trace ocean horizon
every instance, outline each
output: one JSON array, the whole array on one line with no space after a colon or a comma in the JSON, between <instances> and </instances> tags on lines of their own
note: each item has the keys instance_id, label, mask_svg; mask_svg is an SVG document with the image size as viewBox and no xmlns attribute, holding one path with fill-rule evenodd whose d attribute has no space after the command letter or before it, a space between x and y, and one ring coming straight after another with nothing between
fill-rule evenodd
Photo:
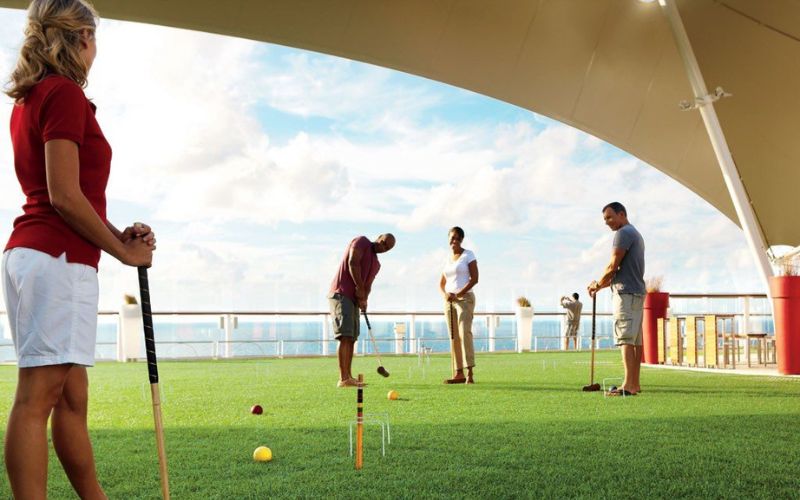
<instances>
[{"instance_id":1,"label":"ocean horizon","mask_svg":"<svg viewBox=\"0 0 800 500\"><path fill-rule=\"evenodd\" d=\"M159 358L192 358L274 356L310 356L336 353L337 340L331 339L323 343L323 316L314 321L301 317L297 319L251 319L239 316L238 327L232 330L227 355L225 349L225 330L218 320L212 320L177 318L173 316L154 316L154 328ZM410 321L387 320L376 317L371 319L372 331L381 354L398 354L398 346L403 355L416 351L409 336ZM449 342L447 328L443 318L431 317L415 321L416 342L436 353L449 351ZM118 322L117 316L100 316L98 321L96 357L99 361L116 359ZM539 350L557 350L561 342L561 319L546 318L533 318L533 338ZM496 316L499 320L494 333L494 351L512 351L516 349L516 322L514 316ZM488 352L490 342L487 318L477 318L473 325L473 334L476 352ZM0 362L15 362L14 349L5 326L0 321ZM597 336L601 338L599 348L610 347L611 321L609 317L599 317L597 321ZM373 349L368 337L366 325L362 319L359 341L359 352L372 353ZM581 337L591 337L591 319L583 319L580 331ZM405 323L406 335L399 340L394 332L396 323ZM144 348L142 344L140 354L144 359Z\"/></svg>"},{"instance_id":2,"label":"ocean horizon","mask_svg":"<svg viewBox=\"0 0 800 500\"><path fill-rule=\"evenodd\" d=\"M335 355L337 342L331 338L323 342L323 322L327 317L319 314L314 320L305 315L292 318L266 315L262 316L238 316L238 326L230 331L230 337L227 341L218 316L154 316L154 328L159 357L166 359L258 357ZM447 328L443 317L437 316L416 317L414 324L416 346L409 337L411 329L409 315L375 316L371 319L372 331L381 354L411 354L423 347L434 353L449 352L449 343ZM477 316L473 324L473 335L476 352L505 351L516 351L516 320L514 316ZM555 350L562 349L562 318L542 315L533 318L532 350ZM96 357L98 361L113 360L117 358L118 315L101 315L98 320ZM605 315L596 317L596 333L599 349L612 347L612 317ZM13 362L17 359L4 319L0 324L0 362ZM588 348L591 335L591 316L583 316L579 333L583 349ZM360 353L373 353L373 348L368 337L366 325L362 319L358 348ZM773 332L771 317L751 318L751 328L755 324L759 331ZM496 320L492 350L489 328L490 317ZM399 338L394 332L397 324L405 325L405 335ZM140 347L140 357L145 358L143 342Z\"/></svg>"}]
</instances>

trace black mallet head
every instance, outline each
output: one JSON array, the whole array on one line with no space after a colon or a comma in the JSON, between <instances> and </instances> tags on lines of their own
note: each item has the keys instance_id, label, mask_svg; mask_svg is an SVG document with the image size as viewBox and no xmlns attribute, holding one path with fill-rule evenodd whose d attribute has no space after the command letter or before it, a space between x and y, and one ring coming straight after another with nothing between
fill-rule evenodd
<instances>
[{"instance_id":1,"label":"black mallet head","mask_svg":"<svg viewBox=\"0 0 800 500\"><path fill-rule=\"evenodd\" d=\"M596 383L582 387L582 391L587 392L594 392L602 390L600 384Z\"/></svg>"},{"instance_id":2,"label":"black mallet head","mask_svg":"<svg viewBox=\"0 0 800 500\"><path fill-rule=\"evenodd\" d=\"M390 375L388 371L382 366L380 366L377 368L377 372L382 376L386 378L388 378Z\"/></svg>"}]
</instances>

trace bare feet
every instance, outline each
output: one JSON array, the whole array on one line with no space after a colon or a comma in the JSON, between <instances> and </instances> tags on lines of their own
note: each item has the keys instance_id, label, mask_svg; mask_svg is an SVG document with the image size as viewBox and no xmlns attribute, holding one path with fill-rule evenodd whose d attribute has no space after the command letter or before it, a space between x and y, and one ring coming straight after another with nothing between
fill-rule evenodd
<instances>
[{"instance_id":1,"label":"bare feet","mask_svg":"<svg viewBox=\"0 0 800 500\"><path fill-rule=\"evenodd\" d=\"M343 380L339 380L337 383L337 387L341 388L346 387L358 387L359 383L357 379L353 378L348 378L350 379ZM362 386L367 386L367 384L363 382Z\"/></svg>"}]
</instances>

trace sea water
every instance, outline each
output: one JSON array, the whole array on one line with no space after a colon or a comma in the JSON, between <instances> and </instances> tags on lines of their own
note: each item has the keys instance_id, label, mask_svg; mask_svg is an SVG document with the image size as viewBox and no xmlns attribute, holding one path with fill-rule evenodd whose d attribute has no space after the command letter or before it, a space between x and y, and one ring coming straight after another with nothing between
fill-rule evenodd
<instances>
[{"instance_id":1,"label":"sea water","mask_svg":"<svg viewBox=\"0 0 800 500\"><path fill-rule=\"evenodd\" d=\"M279 318L266 316L238 316L238 325L227 340L217 317L154 317L154 332L159 356L163 358L194 358L261 356L311 356L335 353L337 342L333 339L323 342L323 323L325 316L313 317ZM372 331L380 352L385 354L414 353L420 345L429 348L434 352L447 352L449 348L449 335L444 318L429 316L416 319L414 326L416 341L409 339L411 327L408 315L386 319L371 317ZM533 318L533 345L539 350L557 350L564 344L561 335L562 323L559 318L549 317ZM118 320L114 314L99 317L98 323L96 356L99 360L116 359ZM494 352L514 351L516 347L516 322L513 316L493 316L499 319L494 331ZM476 317L473 326L475 352L488 352L490 348L488 321L486 317ZM0 318L0 362L13 362L16 356L3 318ZM597 319L597 334L600 348L610 347L611 321L607 316ZM372 353L374 350L368 338L366 325L362 319L359 352ZM587 318L582 321L580 336L587 337L591 336L591 320ZM398 323L405 324L405 335L398 339L394 331ZM585 339L584 349L590 344Z\"/></svg>"}]
</instances>

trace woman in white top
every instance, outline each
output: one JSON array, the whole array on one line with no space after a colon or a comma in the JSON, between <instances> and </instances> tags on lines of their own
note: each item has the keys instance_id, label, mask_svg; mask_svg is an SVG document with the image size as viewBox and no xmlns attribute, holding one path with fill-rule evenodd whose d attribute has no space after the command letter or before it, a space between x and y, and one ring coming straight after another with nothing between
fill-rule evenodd
<instances>
[{"instance_id":1,"label":"woman in white top","mask_svg":"<svg viewBox=\"0 0 800 500\"><path fill-rule=\"evenodd\" d=\"M461 244L464 238L464 230L457 226L450 229L449 234L449 243L451 250L451 255L446 259L440 282L440 289L445 299L445 315L451 339L451 359L454 372L452 378L445 380L446 384L474 383L473 374L473 369L475 365L472 331L473 314L475 306L475 297L471 289L478 283L478 267L476 257L472 251L462 248ZM465 367L467 371L466 377L464 373Z\"/></svg>"}]
</instances>

